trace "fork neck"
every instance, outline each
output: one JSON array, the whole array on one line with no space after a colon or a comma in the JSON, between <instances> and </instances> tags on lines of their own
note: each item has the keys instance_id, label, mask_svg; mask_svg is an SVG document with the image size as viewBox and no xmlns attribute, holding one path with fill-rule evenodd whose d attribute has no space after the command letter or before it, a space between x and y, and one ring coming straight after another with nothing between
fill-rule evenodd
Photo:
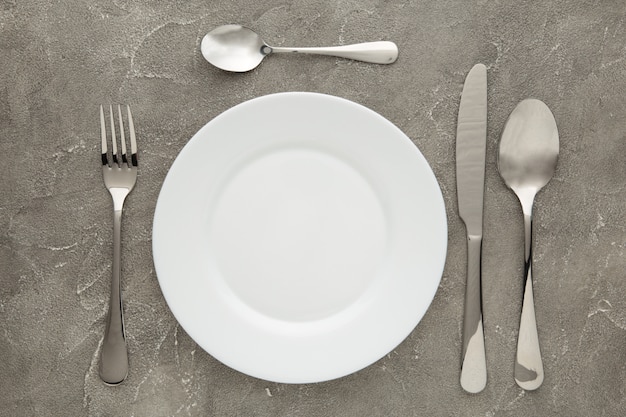
<instances>
[{"instance_id":1,"label":"fork neck","mask_svg":"<svg viewBox=\"0 0 626 417\"><path fill-rule=\"evenodd\" d=\"M128 188L124 188L120 187L121 188L110 188L109 190L112 197L114 211L121 211L126 197L130 191Z\"/></svg>"}]
</instances>

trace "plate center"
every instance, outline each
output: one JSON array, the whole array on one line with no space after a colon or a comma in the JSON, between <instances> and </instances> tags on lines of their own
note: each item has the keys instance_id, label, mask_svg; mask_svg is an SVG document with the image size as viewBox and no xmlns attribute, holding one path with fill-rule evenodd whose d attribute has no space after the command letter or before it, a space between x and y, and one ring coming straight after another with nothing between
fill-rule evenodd
<instances>
[{"instance_id":1,"label":"plate center","mask_svg":"<svg viewBox=\"0 0 626 417\"><path fill-rule=\"evenodd\" d=\"M226 183L215 205L208 230L211 254L226 285L248 306L267 316L287 321L310 321L330 316L353 304L367 289L379 273L384 257L387 239L386 220L379 198L365 178L356 170L340 158L318 150L306 148L275 149L245 163Z\"/></svg>"}]
</instances>

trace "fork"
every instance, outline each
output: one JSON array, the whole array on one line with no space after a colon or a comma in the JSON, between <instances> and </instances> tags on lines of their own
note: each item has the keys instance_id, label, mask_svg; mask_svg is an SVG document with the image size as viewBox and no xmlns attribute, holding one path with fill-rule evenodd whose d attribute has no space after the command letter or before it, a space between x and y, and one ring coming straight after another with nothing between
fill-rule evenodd
<instances>
[{"instance_id":1,"label":"fork","mask_svg":"<svg viewBox=\"0 0 626 417\"><path fill-rule=\"evenodd\" d=\"M130 139L130 160L127 156L126 140L121 106L117 105L117 111L121 151L121 162L119 158L113 110L113 106L109 105L111 150L109 151L105 118L105 113L101 104L100 109L101 137L101 153L104 182L112 197L114 213L113 218L113 258L111 291L109 308L106 327L101 352L99 372L101 378L106 384L116 385L122 382L128 374L128 355L125 338L120 278L121 274L121 220L124 201L135 185L137 174L137 149L135 133L130 107L126 105L127 109L128 130Z\"/></svg>"}]
</instances>

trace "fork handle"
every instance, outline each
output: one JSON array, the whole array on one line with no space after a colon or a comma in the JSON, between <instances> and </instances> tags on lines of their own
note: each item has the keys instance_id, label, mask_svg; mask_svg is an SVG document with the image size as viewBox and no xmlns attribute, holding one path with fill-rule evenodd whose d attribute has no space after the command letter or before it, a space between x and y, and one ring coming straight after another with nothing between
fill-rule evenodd
<instances>
[{"instance_id":1,"label":"fork handle","mask_svg":"<svg viewBox=\"0 0 626 417\"><path fill-rule=\"evenodd\" d=\"M121 223L122 209L114 211L113 256L113 260L111 290L109 309L106 328L101 352L100 371L100 376L103 381L109 384L115 385L121 383L126 377L128 373L128 356L125 338L120 278L121 274Z\"/></svg>"}]
</instances>

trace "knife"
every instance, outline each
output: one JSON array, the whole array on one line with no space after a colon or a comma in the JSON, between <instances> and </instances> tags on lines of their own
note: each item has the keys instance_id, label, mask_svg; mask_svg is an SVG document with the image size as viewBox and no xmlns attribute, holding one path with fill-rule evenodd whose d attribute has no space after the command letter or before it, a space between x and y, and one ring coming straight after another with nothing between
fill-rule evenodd
<instances>
[{"instance_id":1,"label":"knife","mask_svg":"<svg viewBox=\"0 0 626 417\"><path fill-rule=\"evenodd\" d=\"M483 205L485 166L487 116L487 80L486 67L482 64L476 64L468 73L463 89L458 116L456 147L456 166L459 215L465 224L467 235L467 276L464 313L462 357L460 383L464 390L471 393L477 393L483 390L486 385L487 377L482 308L481 267L483 227Z\"/></svg>"}]
</instances>

